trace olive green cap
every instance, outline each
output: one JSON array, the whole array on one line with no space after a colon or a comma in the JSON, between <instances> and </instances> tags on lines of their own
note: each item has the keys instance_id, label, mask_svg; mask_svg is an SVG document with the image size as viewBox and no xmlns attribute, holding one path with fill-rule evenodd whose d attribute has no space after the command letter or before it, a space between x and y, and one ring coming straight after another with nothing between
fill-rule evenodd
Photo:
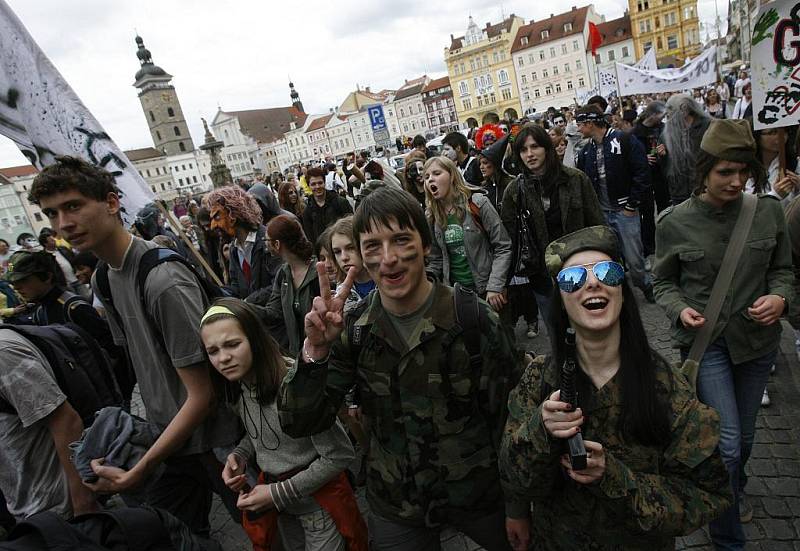
<instances>
[{"instance_id":1,"label":"olive green cap","mask_svg":"<svg viewBox=\"0 0 800 551\"><path fill-rule=\"evenodd\" d=\"M701 140L700 148L707 153L720 159L737 162L749 162L755 158L756 146L750 123L743 119L713 119Z\"/></svg>"},{"instance_id":2,"label":"olive green cap","mask_svg":"<svg viewBox=\"0 0 800 551\"><path fill-rule=\"evenodd\" d=\"M590 226L563 236L550 243L545 250L545 263L550 274L555 277L561 269L565 261L573 255L579 252L590 250L603 252L613 259L619 259L620 257L617 237L613 230L607 226Z\"/></svg>"}]
</instances>

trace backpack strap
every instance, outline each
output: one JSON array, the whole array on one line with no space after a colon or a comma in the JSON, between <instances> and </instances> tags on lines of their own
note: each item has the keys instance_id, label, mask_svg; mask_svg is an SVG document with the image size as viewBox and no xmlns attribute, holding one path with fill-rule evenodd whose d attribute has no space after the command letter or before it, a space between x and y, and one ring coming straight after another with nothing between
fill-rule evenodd
<instances>
[{"instance_id":1,"label":"backpack strap","mask_svg":"<svg viewBox=\"0 0 800 551\"><path fill-rule=\"evenodd\" d=\"M468 207L471 214L476 225L482 234L488 238L488 234L482 222L480 214L480 207L473 201L471 195L468 201Z\"/></svg>"},{"instance_id":2,"label":"backpack strap","mask_svg":"<svg viewBox=\"0 0 800 551\"><path fill-rule=\"evenodd\" d=\"M462 331L465 346L470 358L470 366L473 371L480 371L483 364L483 358L481 354L481 341L482 329L485 324L482 319L484 314L479 305L477 295L473 290L456 283L454 289L454 301L456 320Z\"/></svg>"},{"instance_id":3,"label":"backpack strap","mask_svg":"<svg viewBox=\"0 0 800 551\"><path fill-rule=\"evenodd\" d=\"M91 306L82 296L66 291L57 299L62 302L62 305L64 318L67 322L74 323L72 316L73 310L82 304L85 304Z\"/></svg>"}]
</instances>

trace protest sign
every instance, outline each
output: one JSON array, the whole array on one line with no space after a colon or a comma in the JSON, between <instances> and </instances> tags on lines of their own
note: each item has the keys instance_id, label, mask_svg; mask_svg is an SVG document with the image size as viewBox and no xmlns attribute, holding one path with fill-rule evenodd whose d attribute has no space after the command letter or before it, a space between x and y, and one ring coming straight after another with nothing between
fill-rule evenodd
<instances>
[{"instance_id":1,"label":"protest sign","mask_svg":"<svg viewBox=\"0 0 800 551\"><path fill-rule=\"evenodd\" d=\"M632 66L639 69L646 70L654 70L658 69L655 52L655 49L651 47L640 60L633 64Z\"/></svg>"},{"instance_id":2,"label":"protest sign","mask_svg":"<svg viewBox=\"0 0 800 551\"><path fill-rule=\"evenodd\" d=\"M619 93L622 96L637 94L645 94L683 91L714 83L717 78L716 48L712 47L704 51L697 57L678 69L667 69L645 70L619 63L616 64Z\"/></svg>"}]
</instances>

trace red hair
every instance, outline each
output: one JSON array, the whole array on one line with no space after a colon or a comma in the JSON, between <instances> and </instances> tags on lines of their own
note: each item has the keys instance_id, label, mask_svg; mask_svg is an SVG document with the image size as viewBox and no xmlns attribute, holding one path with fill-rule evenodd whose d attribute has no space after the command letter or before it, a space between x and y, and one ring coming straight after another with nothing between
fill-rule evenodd
<instances>
[{"instance_id":1,"label":"red hair","mask_svg":"<svg viewBox=\"0 0 800 551\"><path fill-rule=\"evenodd\" d=\"M302 260L306 261L311 258L313 251L313 246L307 238L300 224L294 216L284 215L275 216L267 225L267 234L270 239L277 240L291 252Z\"/></svg>"}]
</instances>

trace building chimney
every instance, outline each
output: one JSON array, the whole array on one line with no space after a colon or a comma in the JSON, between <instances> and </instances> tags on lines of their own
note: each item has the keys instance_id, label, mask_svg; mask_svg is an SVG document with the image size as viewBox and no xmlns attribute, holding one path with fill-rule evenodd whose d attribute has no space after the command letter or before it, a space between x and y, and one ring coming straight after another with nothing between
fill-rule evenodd
<instances>
[{"instance_id":1,"label":"building chimney","mask_svg":"<svg viewBox=\"0 0 800 551\"><path fill-rule=\"evenodd\" d=\"M451 42L455 41L454 40L454 35L452 33L450 34Z\"/></svg>"},{"instance_id":2,"label":"building chimney","mask_svg":"<svg viewBox=\"0 0 800 551\"><path fill-rule=\"evenodd\" d=\"M572 11L576 11L577 9L577 7L576 6L572 6Z\"/></svg>"}]
</instances>

